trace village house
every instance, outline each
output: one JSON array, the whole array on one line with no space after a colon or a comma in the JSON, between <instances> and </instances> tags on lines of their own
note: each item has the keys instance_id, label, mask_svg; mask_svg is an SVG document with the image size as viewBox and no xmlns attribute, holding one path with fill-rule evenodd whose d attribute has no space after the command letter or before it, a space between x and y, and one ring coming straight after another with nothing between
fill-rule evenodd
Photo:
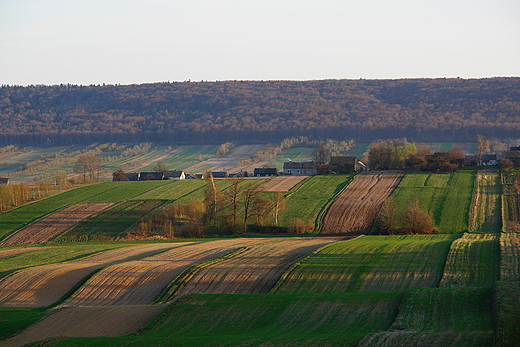
<instances>
[{"instance_id":1,"label":"village house","mask_svg":"<svg viewBox=\"0 0 520 347\"><path fill-rule=\"evenodd\" d=\"M358 160L353 156L331 156L329 169L333 172L337 174L345 174L359 171L363 168Z\"/></svg>"},{"instance_id":2,"label":"village house","mask_svg":"<svg viewBox=\"0 0 520 347\"><path fill-rule=\"evenodd\" d=\"M257 177L278 176L278 173L276 168L255 168L254 171L254 176Z\"/></svg>"},{"instance_id":3,"label":"village house","mask_svg":"<svg viewBox=\"0 0 520 347\"><path fill-rule=\"evenodd\" d=\"M510 150L508 151L504 151L503 154L502 159L507 159L511 161L514 165L514 167L520 167L520 147L510 147Z\"/></svg>"},{"instance_id":4,"label":"village house","mask_svg":"<svg viewBox=\"0 0 520 347\"><path fill-rule=\"evenodd\" d=\"M5 185L9 184L9 178L0 178L0 185Z\"/></svg>"},{"instance_id":5,"label":"village house","mask_svg":"<svg viewBox=\"0 0 520 347\"><path fill-rule=\"evenodd\" d=\"M182 180L186 179L186 176L184 172L183 171L179 171L176 170L172 171L168 171L164 172L164 176L163 179L166 180Z\"/></svg>"},{"instance_id":6,"label":"village house","mask_svg":"<svg viewBox=\"0 0 520 347\"><path fill-rule=\"evenodd\" d=\"M164 177L164 173L162 172L141 172L139 176L139 181L158 180L163 180Z\"/></svg>"},{"instance_id":7,"label":"village house","mask_svg":"<svg viewBox=\"0 0 520 347\"><path fill-rule=\"evenodd\" d=\"M290 162L286 162L284 163L283 174L286 175L316 175L317 171L313 161L300 162L296 162L292 161Z\"/></svg>"},{"instance_id":8,"label":"village house","mask_svg":"<svg viewBox=\"0 0 520 347\"><path fill-rule=\"evenodd\" d=\"M479 165L484 166L494 166L498 164L497 155L495 154L484 154L479 162Z\"/></svg>"},{"instance_id":9,"label":"village house","mask_svg":"<svg viewBox=\"0 0 520 347\"><path fill-rule=\"evenodd\" d=\"M212 174L213 178L228 178L229 176L228 172L222 171L218 172L212 172Z\"/></svg>"}]
</instances>

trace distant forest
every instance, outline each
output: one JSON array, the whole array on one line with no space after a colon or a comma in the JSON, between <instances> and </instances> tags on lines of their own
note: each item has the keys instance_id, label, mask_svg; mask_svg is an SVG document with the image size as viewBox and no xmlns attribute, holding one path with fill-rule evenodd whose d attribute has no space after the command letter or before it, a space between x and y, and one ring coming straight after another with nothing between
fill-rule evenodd
<instances>
[{"instance_id":1,"label":"distant forest","mask_svg":"<svg viewBox=\"0 0 520 347\"><path fill-rule=\"evenodd\" d=\"M476 134L500 138L517 136L520 129L520 78L455 79L348 80L282 81L235 81L159 83L135 85L95 85L15 86L3 85L0 89L0 143L67 145L76 143L153 141L174 144L218 144L230 141L237 143L267 143L294 136L307 136L312 139L353 139L359 142L368 142L376 139L405 137L409 140L424 141L474 141Z\"/></svg>"}]
</instances>

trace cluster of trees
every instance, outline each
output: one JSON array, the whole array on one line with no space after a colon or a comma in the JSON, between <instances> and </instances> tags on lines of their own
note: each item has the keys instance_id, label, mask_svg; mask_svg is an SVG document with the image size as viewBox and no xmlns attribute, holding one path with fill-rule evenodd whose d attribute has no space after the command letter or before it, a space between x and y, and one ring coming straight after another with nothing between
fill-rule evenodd
<instances>
[{"instance_id":1,"label":"cluster of trees","mask_svg":"<svg viewBox=\"0 0 520 347\"><path fill-rule=\"evenodd\" d=\"M373 143L369 146L367 154L367 161L371 168L376 170L383 169L402 169L425 170L436 172L455 172L464 162L465 155L460 148L456 146L447 152L433 153L432 147L423 143L409 142L405 139L388 139L386 140L380 140Z\"/></svg>"},{"instance_id":2,"label":"cluster of trees","mask_svg":"<svg viewBox=\"0 0 520 347\"><path fill-rule=\"evenodd\" d=\"M30 201L37 200L49 195L49 193L52 188L51 184L49 182L43 183L43 182L30 189L25 183L18 184L0 185L0 211L6 211L19 206Z\"/></svg>"},{"instance_id":3,"label":"cluster of trees","mask_svg":"<svg viewBox=\"0 0 520 347\"><path fill-rule=\"evenodd\" d=\"M227 141L238 142L257 142L278 141L286 137L302 135L314 138L355 139L362 142L384 137L405 137L425 141L467 141L477 133L497 137L512 136L520 130L520 78L460 79L342 80L296 81L236 81L159 83L135 85L84 86L79 85L33 86L24 87L3 85L0 90L0 141L7 143L36 142L65 144L82 142L111 141L164 141L180 143L193 142L208 144L219 144Z\"/></svg>"},{"instance_id":4,"label":"cluster of trees","mask_svg":"<svg viewBox=\"0 0 520 347\"><path fill-rule=\"evenodd\" d=\"M217 156L221 156L227 154L230 150L234 148L235 145L231 142L228 142L221 144L216 153Z\"/></svg>"},{"instance_id":5,"label":"cluster of trees","mask_svg":"<svg viewBox=\"0 0 520 347\"><path fill-rule=\"evenodd\" d=\"M255 184L250 181L242 179L233 179L230 187L223 191L212 177L210 171L206 175L206 183L203 200L193 200L189 202L177 202L170 205L159 213L145 217L138 223L137 230L138 234L147 236L157 234L169 237L201 237L208 233L231 234L241 234L246 232L251 225L260 228L268 228L272 230L292 232L296 233L308 231L307 226L302 227L301 223L295 222L292 229L283 228L279 227L280 216L285 208L285 199L282 193L268 194L258 191Z\"/></svg>"},{"instance_id":6,"label":"cluster of trees","mask_svg":"<svg viewBox=\"0 0 520 347\"><path fill-rule=\"evenodd\" d=\"M382 206L376 219L375 226L380 234L386 235L407 234L430 234L434 233L434 226L430 216L425 210L421 209L419 199L411 199L408 203L406 210L399 210L395 200L388 198Z\"/></svg>"}]
</instances>

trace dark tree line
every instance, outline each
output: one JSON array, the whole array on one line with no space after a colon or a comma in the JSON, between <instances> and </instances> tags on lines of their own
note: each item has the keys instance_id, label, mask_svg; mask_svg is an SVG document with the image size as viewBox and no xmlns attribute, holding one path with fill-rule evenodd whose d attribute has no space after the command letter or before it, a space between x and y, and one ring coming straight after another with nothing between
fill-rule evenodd
<instances>
[{"instance_id":1,"label":"dark tree line","mask_svg":"<svg viewBox=\"0 0 520 347\"><path fill-rule=\"evenodd\" d=\"M0 86L0 142L67 144L81 142L117 142L124 139L136 142L147 141L177 143L194 142L220 144L228 141L236 143L253 142L265 143L296 136L307 136L313 139L321 138L366 140L370 141L377 138L404 137L419 141L436 140L451 141L473 140L477 133L492 137L512 136L520 130L520 78L491 78L487 79L423 79L377 80L259 81L185 82L132 85L84 86L70 85L48 86Z\"/></svg>"}]
</instances>

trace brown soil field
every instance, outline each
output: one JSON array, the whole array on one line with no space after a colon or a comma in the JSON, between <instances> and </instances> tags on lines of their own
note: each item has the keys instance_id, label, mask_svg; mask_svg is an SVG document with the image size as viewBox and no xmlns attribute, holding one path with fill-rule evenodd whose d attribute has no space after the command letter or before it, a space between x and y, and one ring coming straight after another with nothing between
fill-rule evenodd
<instances>
[{"instance_id":1,"label":"brown soil field","mask_svg":"<svg viewBox=\"0 0 520 347\"><path fill-rule=\"evenodd\" d=\"M279 191L282 192L286 192L290 191L293 187L308 177L309 176L279 176L271 179L263 183L258 186L257 190L262 191L270 191L275 192Z\"/></svg>"},{"instance_id":2,"label":"brown soil field","mask_svg":"<svg viewBox=\"0 0 520 347\"><path fill-rule=\"evenodd\" d=\"M156 300L159 296L175 278L190 266L216 258L244 247L268 241L270 239L258 238L242 239L236 239L215 241L192 245L173 249L155 256L140 260L114 265L104 269L95 275L70 298L61 306L97 306L120 305L134 305L149 304Z\"/></svg>"},{"instance_id":3,"label":"brown soil field","mask_svg":"<svg viewBox=\"0 0 520 347\"><path fill-rule=\"evenodd\" d=\"M58 248L62 246L55 246L53 247L39 247L21 248L4 250L0 250L0 259L3 258L14 256L30 252L48 249Z\"/></svg>"},{"instance_id":4,"label":"brown soil field","mask_svg":"<svg viewBox=\"0 0 520 347\"><path fill-rule=\"evenodd\" d=\"M86 307L76 308L67 308L58 310L28 328L21 333L9 339L0 342L0 346L22 346L28 343L42 340L47 338L60 336L79 337L112 336L122 336L136 331L153 319L165 309L167 305L143 305L139 306Z\"/></svg>"},{"instance_id":5,"label":"brown soil field","mask_svg":"<svg viewBox=\"0 0 520 347\"><path fill-rule=\"evenodd\" d=\"M398 185L404 175L402 172L369 172L357 174L355 178L332 204L324 217L321 234L332 234L341 233L362 234L368 232L371 228L379 210L385 200L393 191Z\"/></svg>"},{"instance_id":6,"label":"brown soil field","mask_svg":"<svg viewBox=\"0 0 520 347\"><path fill-rule=\"evenodd\" d=\"M113 203L95 203L90 204L77 204L69 206L48 215L34 222L19 230L2 241L0 245L5 245L35 243L45 243L50 241L71 227L83 220L113 205Z\"/></svg>"},{"instance_id":7,"label":"brown soil field","mask_svg":"<svg viewBox=\"0 0 520 347\"><path fill-rule=\"evenodd\" d=\"M264 147L264 145L242 145L234 148L224 155L225 156L216 157L206 160L187 168L183 171L191 173L202 173L209 168L212 171L229 171L238 172L242 169L246 169L246 167L237 167L237 164L241 161L251 158L254 154ZM257 163L254 165L247 167L247 171L251 171L253 167L259 167L266 163Z\"/></svg>"},{"instance_id":8,"label":"brown soil field","mask_svg":"<svg viewBox=\"0 0 520 347\"><path fill-rule=\"evenodd\" d=\"M317 249L321 247L340 240L335 238L324 238L287 239L257 246L235 256L203 268L194 275L180 291L180 295L193 293L212 294L267 294L274 286L284 272L292 265Z\"/></svg>"},{"instance_id":9,"label":"brown soil field","mask_svg":"<svg viewBox=\"0 0 520 347\"><path fill-rule=\"evenodd\" d=\"M127 247L108 251L70 262L29 268L14 273L0 280L0 307L44 307L52 305L73 288L76 284L96 270L118 263L144 258L178 247L191 243L165 243L161 244L151 244Z\"/></svg>"}]
</instances>

